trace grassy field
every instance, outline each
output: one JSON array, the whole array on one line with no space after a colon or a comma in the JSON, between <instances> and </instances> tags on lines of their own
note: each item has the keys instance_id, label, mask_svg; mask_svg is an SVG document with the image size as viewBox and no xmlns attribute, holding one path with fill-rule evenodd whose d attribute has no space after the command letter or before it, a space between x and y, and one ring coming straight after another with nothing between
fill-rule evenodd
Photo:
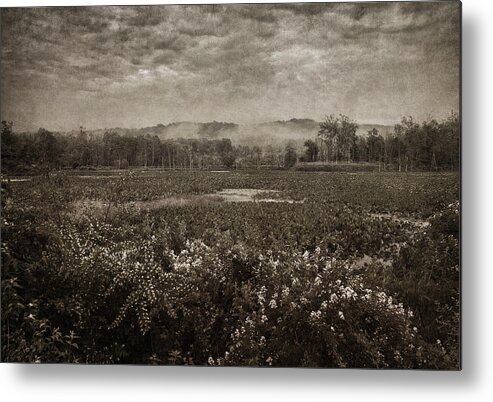
<instances>
[{"instance_id":1,"label":"grassy field","mask_svg":"<svg viewBox=\"0 0 493 402\"><path fill-rule=\"evenodd\" d=\"M2 357L3 361L239 365L307 366L314 367L402 367L456 369L459 363L459 175L454 173L345 173L268 171L216 172L170 172L150 171L128 172L71 172L46 178L32 177L10 182L2 195Z\"/></svg>"}]
</instances>

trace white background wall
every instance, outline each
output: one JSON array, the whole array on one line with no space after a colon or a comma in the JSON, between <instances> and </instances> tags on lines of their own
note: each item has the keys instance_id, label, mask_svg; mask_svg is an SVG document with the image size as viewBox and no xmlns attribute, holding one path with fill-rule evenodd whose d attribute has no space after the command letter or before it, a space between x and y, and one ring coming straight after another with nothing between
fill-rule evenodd
<instances>
[{"instance_id":1,"label":"white background wall","mask_svg":"<svg viewBox=\"0 0 493 402\"><path fill-rule=\"evenodd\" d=\"M227 400L242 401L271 400L294 401L316 400L349 401L442 401L489 400L493 394L493 356L492 352L493 334L493 275L492 210L493 122L492 76L493 68L493 0L463 0L463 226L462 230L463 254L463 372L334 370L254 369L206 368L67 366L0 365L0 397L6 401L89 401L93 400L122 401L186 400L215 401ZM122 4L158 4L164 1L73 1L23 1L3 0L0 6Z\"/></svg>"}]
</instances>

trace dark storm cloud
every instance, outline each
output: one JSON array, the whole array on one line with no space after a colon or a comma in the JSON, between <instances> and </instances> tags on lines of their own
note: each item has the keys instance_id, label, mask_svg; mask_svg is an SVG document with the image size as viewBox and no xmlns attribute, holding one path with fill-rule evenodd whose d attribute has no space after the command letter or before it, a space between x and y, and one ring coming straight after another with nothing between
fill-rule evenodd
<instances>
[{"instance_id":1,"label":"dark storm cloud","mask_svg":"<svg viewBox=\"0 0 493 402\"><path fill-rule=\"evenodd\" d=\"M283 4L279 5L280 10L281 9L287 10L297 15L308 16L317 16L333 8L336 8L341 5L332 4L316 3L310 4Z\"/></svg>"},{"instance_id":2,"label":"dark storm cloud","mask_svg":"<svg viewBox=\"0 0 493 402\"><path fill-rule=\"evenodd\" d=\"M249 19L263 23L274 23L278 21L278 16L277 18L275 11L277 6L263 7L258 7L255 5L244 5L235 7L237 14L240 18L244 18Z\"/></svg>"},{"instance_id":3,"label":"dark storm cloud","mask_svg":"<svg viewBox=\"0 0 493 402\"><path fill-rule=\"evenodd\" d=\"M54 128L126 126L141 126L176 120L223 120L243 122L308 117L319 119L326 113L346 113L357 119L378 122L392 122L409 113L424 119L429 113L440 117L458 107L459 51L459 9L457 3L424 3L371 3L189 6L42 8L2 10L2 119L14 120L19 128L49 127Z\"/></svg>"},{"instance_id":4,"label":"dark storm cloud","mask_svg":"<svg viewBox=\"0 0 493 402\"><path fill-rule=\"evenodd\" d=\"M142 7L134 7L134 15L129 18L128 21L129 25L134 26L140 27L155 26L160 24L163 20L165 16L162 9L156 9L153 7L140 6Z\"/></svg>"}]
</instances>

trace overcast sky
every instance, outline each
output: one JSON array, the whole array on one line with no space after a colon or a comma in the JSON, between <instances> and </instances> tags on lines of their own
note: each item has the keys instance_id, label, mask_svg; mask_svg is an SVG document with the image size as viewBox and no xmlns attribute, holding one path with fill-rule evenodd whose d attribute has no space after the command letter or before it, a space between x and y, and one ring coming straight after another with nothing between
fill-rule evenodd
<instances>
[{"instance_id":1,"label":"overcast sky","mask_svg":"<svg viewBox=\"0 0 493 402\"><path fill-rule=\"evenodd\" d=\"M458 110L459 92L460 16L458 3L384 3L352 4L185 6L2 9L2 57L1 118L14 121L16 130L30 130L42 127L55 130L79 128L140 127L176 121L223 121L245 123L296 118L322 119L324 115L343 113L360 122L392 124L405 115L412 115L420 120L430 117L442 118Z\"/></svg>"}]
</instances>

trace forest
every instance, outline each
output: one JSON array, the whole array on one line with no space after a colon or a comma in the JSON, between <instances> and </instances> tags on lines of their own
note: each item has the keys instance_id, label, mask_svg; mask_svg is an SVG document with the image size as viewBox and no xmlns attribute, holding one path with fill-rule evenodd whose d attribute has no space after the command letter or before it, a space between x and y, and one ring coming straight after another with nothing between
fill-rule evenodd
<instances>
[{"instance_id":1,"label":"forest","mask_svg":"<svg viewBox=\"0 0 493 402\"><path fill-rule=\"evenodd\" d=\"M383 136L375 127L364 135L356 135L358 124L346 116L328 116L320 124L318 133L305 141L303 149L297 149L293 144L260 146L255 144L247 145L234 145L234 138L210 139L161 139L157 136L122 136L109 129L100 137L90 133L81 127L78 133L69 135L40 128L37 133L15 133L11 122L2 121L2 171L18 171L110 167L118 169L126 169L130 167L159 168L164 170L189 169L208 170L222 168L290 168L298 164L300 169L309 170L311 165L330 164L350 164L359 163L368 164L368 170L420 171L459 170L460 142L460 127L458 115L453 113L443 121L430 119L418 124L412 117L403 117L400 123L395 125L392 133Z\"/></svg>"},{"instance_id":2,"label":"forest","mask_svg":"<svg viewBox=\"0 0 493 402\"><path fill-rule=\"evenodd\" d=\"M306 150L299 160L307 162L328 161L339 162L369 162L378 163L382 170L396 170L400 171L419 170L453 170L459 168L460 150L460 125L458 115L453 113L445 121L430 119L419 124L411 117L403 117L400 123L395 125L392 133L383 137L375 127L368 131L366 136L356 136L357 123L342 114L338 118L330 114L320 125L317 140L307 140L305 144Z\"/></svg>"}]
</instances>

